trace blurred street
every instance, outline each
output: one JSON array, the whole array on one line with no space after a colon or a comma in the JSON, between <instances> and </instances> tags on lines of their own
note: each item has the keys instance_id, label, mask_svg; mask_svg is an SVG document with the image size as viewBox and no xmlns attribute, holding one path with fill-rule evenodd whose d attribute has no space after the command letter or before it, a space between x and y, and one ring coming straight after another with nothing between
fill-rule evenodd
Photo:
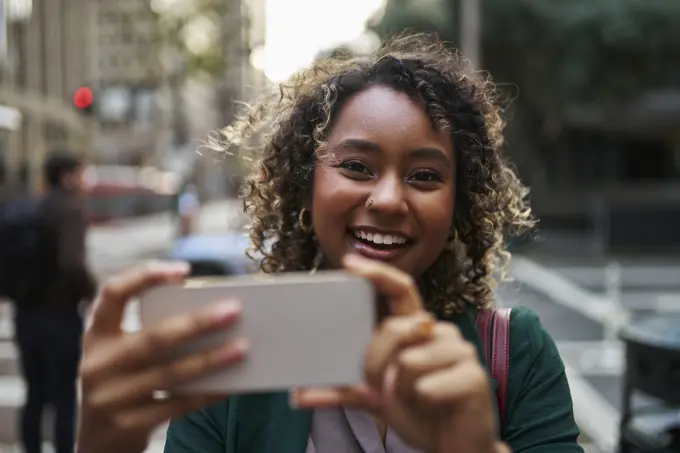
<instances>
[{"instance_id":1,"label":"blurred street","mask_svg":"<svg viewBox=\"0 0 680 453\"><path fill-rule=\"evenodd\" d=\"M100 278L104 278L129 266L137 261L157 258L165 252L173 240L175 227L169 213L164 213L143 218L131 220L92 229L88 237L88 248L90 261L96 273ZM241 213L241 202L237 200L229 200L209 203L201 208L201 214L196 231L205 234L221 233L238 230L244 225Z\"/></svg>"}]
</instances>

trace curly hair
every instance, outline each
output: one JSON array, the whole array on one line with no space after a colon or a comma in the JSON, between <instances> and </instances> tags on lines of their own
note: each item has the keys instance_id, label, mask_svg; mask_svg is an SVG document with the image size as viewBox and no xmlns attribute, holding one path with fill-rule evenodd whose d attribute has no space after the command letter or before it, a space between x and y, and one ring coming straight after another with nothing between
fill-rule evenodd
<instances>
[{"instance_id":1,"label":"curly hair","mask_svg":"<svg viewBox=\"0 0 680 453\"><path fill-rule=\"evenodd\" d=\"M314 236L300 227L298 219L303 206L311 197L317 152L324 147L335 118L350 98L370 86L382 85L404 93L422 104L434 128L451 132L457 161L456 196L453 224L455 241L417 281L427 308L438 315L446 316L463 311L471 304L483 309L493 304L493 289L498 279L505 277L510 256L505 243L505 234L521 233L535 225L526 198L528 191L501 153L504 125L494 86L488 78L471 72L463 59L434 36L422 34L400 35L385 42L375 54L367 57L340 56L321 61L294 76L274 93L245 109L235 122L211 138L209 147L226 152L234 145L242 150L249 149L248 161L254 165L245 182L243 196L245 212L250 216L251 257L259 254L261 270L267 274L311 269L318 250ZM255 135L262 138L260 146L248 147L248 143Z\"/></svg>"}]
</instances>

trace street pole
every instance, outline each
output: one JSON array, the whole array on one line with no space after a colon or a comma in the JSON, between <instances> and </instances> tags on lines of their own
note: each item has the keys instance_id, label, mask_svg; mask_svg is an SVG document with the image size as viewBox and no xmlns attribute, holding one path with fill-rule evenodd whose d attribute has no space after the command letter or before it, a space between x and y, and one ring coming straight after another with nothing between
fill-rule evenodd
<instances>
[{"instance_id":1,"label":"street pole","mask_svg":"<svg viewBox=\"0 0 680 453\"><path fill-rule=\"evenodd\" d=\"M482 26L481 13L481 0L460 0L460 22L461 44L461 50L464 57L470 61L474 70L481 70L481 30Z\"/></svg>"},{"instance_id":2,"label":"street pole","mask_svg":"<svg viewBox=\"0 0 680 453\"><path fill-rule=\"evenodd\" d=\"M242 101L243 87L242 71L243 45L243 29L242 0L226 0L223 4L222 17L223 22L222 35L224 66L223 77L219 84L219 108L221 112L221 128L230 124L235 120L234 101ZM204 187L217 196L232 195L235 190L233 180L238 177L238 167L236 157L225 155L220 159L222 163L221 168L213 166L205 168L204 181Z\"/></svg>"},{"instance_id":3,"label":"street pole","mask_svg":"<svg viewBox=\"0 0 680 453\"><path fill-rule=\"evenodd\" d=\"M173 144L176 152L183 152L188 140L188 134L183 96L183 89L185 78L185 56L181 53L179 49L173 49L171 82L172 114L173 134ZM175 20L177 20L175 33L179 36L182 30L180 18ZM169 38L172 44L173 36Z\"/></svg>"},{"instance_id":4,"label":"street pole","mask_svg":"<svg viewBox=\"0 0 680 453\"><path fill-rule=\"evenodd\" d=\"M241 0L227 0L225 3L225 10L223 16L224 24L223 35L222 39L224 44L224 56L225 66L223 84L222 110L223 116L222 121L224 126L230 124L234 119L233 101L240 100L242 82L241 78L242 29L242 25L243 18L241 12Z\"/></svg>"}]
</instances>

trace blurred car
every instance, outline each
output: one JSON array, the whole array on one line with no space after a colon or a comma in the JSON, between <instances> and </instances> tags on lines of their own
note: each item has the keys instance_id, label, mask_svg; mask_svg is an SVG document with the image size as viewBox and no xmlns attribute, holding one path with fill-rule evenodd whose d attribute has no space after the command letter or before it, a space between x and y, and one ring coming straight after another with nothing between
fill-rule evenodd
<instances>
[{"instance_id":1,"label":"blurred car","mask_svg":"<svg viewBox=\"0 0 680 453\"><path fill-rule=\"evenodd\" d=\"M161 171L151 167L142 168L129 166L90 166L86 169L85 176L89 205L88 213L91 223L100 224L147 214L165 212L170 209L173 196L177 191L179 178L174 173Z\"/></svg>"},{"instance_id":2,"label":"blurred car","mask_svg":"<svg viewBox=\"0 0 680 453\"><path fill-rule=\"evenodd\" d=\"M246 250L249 244L249 238L243 234L227 234L225 235L192 235L178 239L173 245L168 254L168 259L188 262L191 266L191 275L196 277L242 275L252 272L256 264L246 256Z\"/></svg>"}]
</instances>

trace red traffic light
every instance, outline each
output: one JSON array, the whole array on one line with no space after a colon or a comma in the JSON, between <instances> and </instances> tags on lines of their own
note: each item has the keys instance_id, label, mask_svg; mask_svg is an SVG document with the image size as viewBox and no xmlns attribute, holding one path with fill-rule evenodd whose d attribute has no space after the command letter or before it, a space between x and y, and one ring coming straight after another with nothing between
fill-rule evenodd
<instances>
[{"instance_id":1,"label":"red traffic light","mask_svg":"<svg viewBox=\"0 0 680 453\"><path fill-rule=\"evenodd\" d=\"M76 90L74 97L74 104L77 108L82 109L86 109L92 105L94 96L91 89L87 87L81 87Z\"/></svg>"}]
</instances>

